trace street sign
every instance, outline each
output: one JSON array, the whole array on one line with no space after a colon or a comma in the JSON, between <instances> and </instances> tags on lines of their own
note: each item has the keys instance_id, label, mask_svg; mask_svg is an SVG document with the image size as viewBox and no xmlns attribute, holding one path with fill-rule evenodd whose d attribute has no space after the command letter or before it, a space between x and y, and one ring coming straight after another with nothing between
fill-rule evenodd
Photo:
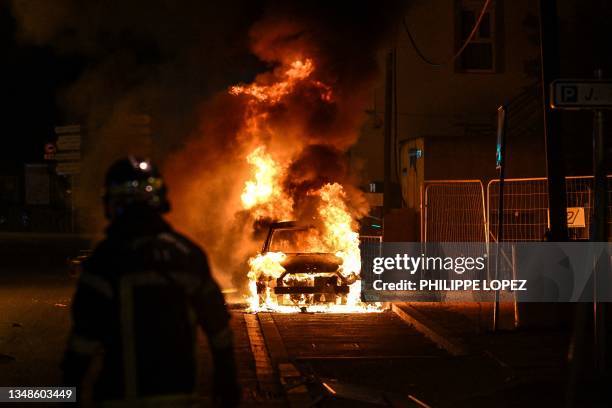
<instances>
[{"instance_id":1,"label":"street sign","mask_svg":"<svg viewBox=\"0 0 612 408\"><path fill-rule=\"evenodd\" d=\"M567 207L567 228L586 228L585 208L583 207ZM550 228L550 221L549 212L547 209L548 224L548 228Z\"/></svg>"},{"instance_id":2,"label":"street sign","mask_svg":"<svg viewBox=\"0 0 612 408\"><path fill-rule=\"evenodd\" d=\"M65 134L76 133L80 133L82 127L78 124L73 124L75 125L56 126L54 130L56 134Z\"/></svg>"},{"instance_id":3,"label":"street sign","mask_svg":"<svg viewBox=\"0 0 612 408\"><path fill-rule=\"evenodd\" d=\"M550 100L551 108L556 109L612 109L612 80L576 79L560 79L552 82L550 86Z\"/></svg>"},{"instance_id":4,"label":"street sign","mask_svg":"<svg viewBox=\"0 0 612 408\"><path fill-rule=\"evenodd\" d=\"M57 152L52 155L51 159L55 159L57 163L56 170L57 175L70 175L79 174L81 170L81 151L81 125L77 124L61 126L55 127L55 132L57 136L57 143L56 141Z\"/></svg>"},{"instance_id":5,"label":"street sign","mask_svg":"<svg viewBox=\"0 0 612 408\"><path fill-rule=\"evenodd\" d=\"M76 174L80 173L81 169L81 167L80 162L61 162L63 163L58 163L56 169L56 173L60 175L69 175Z\"/></svg>"},{"instance_id":6,"label":"street sign","mask_svg":"<svg viewBox=\"0 0 612 408\"><path fill-rule=\"evenodd\" d=\"M57 150L55 144L51 143L46 143L44 149L45 154L54 154Z\"/></svg>"},{"instance_id":7,"label":"street sign","mask_svg":"<svg viewBox=\"0 0 612 408\"><path fill-rule=\"evenodd\" d=\"M80 142L76 142L72 143L58 143L57 146L59 151L76 151L80 150L81 145Z\"/></svg>"},{"instance_id":8,"label":"street sign","mask_svg":"<svg viewBox=\"0 0 612 408\"><path fill-rule=\"evenodd\" d=\"M62 151L71 150L80 150L81 144L81 136L78 134L71 134L69 135L60 135L57 140L57 146L58 150Z\"/></svg>"},{"instance_id":9,"label":"street sign","mask_svg":"<svg viewBox=\"0 0 612 408\"><path fill-rule=\"evenodd\" d=\"M583 207L567 207L567 220L569 228L585 228L586 225L585 220L585 212Z\"/></svg>"},{"instance_id":10,"label":"street sign","mask_svg":"<svg viewBox=\"0 0 612 408\"><path fill-rule=\"evenodd\" d=\"M55 154L55 158L58 162L67 161L77 161L81 159L80 151L72 151L70 152L60 152Z\"/></svg>"}]
</instances>

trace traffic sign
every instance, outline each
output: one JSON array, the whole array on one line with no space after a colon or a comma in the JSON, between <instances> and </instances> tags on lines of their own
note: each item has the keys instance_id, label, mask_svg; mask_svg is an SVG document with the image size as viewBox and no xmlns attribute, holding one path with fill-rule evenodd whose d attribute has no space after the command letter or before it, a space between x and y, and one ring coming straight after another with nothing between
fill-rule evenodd
<instances>
[{"instance_id":1,"label":"traffic sign","mask_svg":"<svg viewBox=\"0 0 612 408\"><path fill-rule=\"evenodd\" d=\"M73 175L81 172L81 151L81 125L77 124L71 124L73 125L57 126L54 129L57 136L57 143L56 141L57 152L52 156L57 161L56 172L59 175Z\"/></svg>"},{"instance_id":2,"label":"traffic sign","mask_svg":"<svg viewBox=\"0 0 612 408\"><path fill-rule=\"evenodd\" d=\"M56 173L60 175L67 175L76 174L80 173L81 169L81 167L80 162L64 162L62 163L58 163L56 169Z\"/></svg>"},{"instance_id":3,"label":"traffic sign","mask_svg":"<svg viewBox=\"0 0 612 408\"><path fill-rule=\"evenodd\" d=\"M612 109L612 80L574 79L560 79L552 82L550 86L550 100L551 108L556 109Z\"/></svg>"},{"instance_id":4,"label":"traffic sign","mask_svg":"<svg viewBox=\"0 0 612 408\"><path fill-rule=\"evenodd\" d=\"M56 126L54 130L56 134L65 134L76 133L80 133L82 127L78 124L73 124L75 125Z\"/></svg>"},{"instance_id":5,"label":"traffic sign","mask_svg":"<svg viewBox=\"0 0 612 408\"><path fill-rule=\"evenodd\" d=\"M50 155L54 154L57 150L55 144L51 143L46 143L44 149L45 155L50 154Z\"/></svg>"},{"instance_id":6,"label":"traffic sign","mask_svg":"<svg viewBox=\"0 0 612 408\"><path fill-rule=\"evenodd\" d=\"M81 136L78 134L70 134L68 135L60 135L57 140L57 146L58 150L62 151L71 150L80 150L81 144Z\"/></svg>"},{"instance_id":7,"label":"traffic sign","mask_svg":"<svg viewBox=\"0 0 612 408\"><path fill-rule=\"evenodd\" d=\"M586 228L585 208L583 207L567 207L567 228ZM547 209L548 224L548 228L550 228L550 215Z\"/></svg>"},{"instance_id":8,"label":"traffic sign","mask_svg":"<svg viewBox=\"0 0 612 408\"><path fill-rule=\"evenodd\" d=\"M582 207L567 207L567 220L569 228L585 228L586 224L585 219L585 209Z\"/></svg>"},{"instance_id":9,"label":"traffic sign","mask_svg":"<svg viewBox=\"0 0 612 408\"><path fill-rule=\"evenodd\" d=\"M77 161L81 159L80 151L72 151L70 152L60 152L55 154L55 158L58 162L65 161Z\"/></svg>"}]
</instances>

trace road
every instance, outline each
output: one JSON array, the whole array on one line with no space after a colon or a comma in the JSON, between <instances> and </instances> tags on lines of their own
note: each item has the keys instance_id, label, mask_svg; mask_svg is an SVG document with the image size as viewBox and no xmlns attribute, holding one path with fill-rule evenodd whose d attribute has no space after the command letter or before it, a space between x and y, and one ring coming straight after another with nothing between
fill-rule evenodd
<instances>
[{"instance_id":1,"label":"road","mask_svg":"<svg viewBox=\"0 0 612 408\"><path fill-rule=\"evenodd\" d=\"M503 389L512 383L512 373L499 361L484 354L453 355L440 347L393 312L345 314L315 314L311 313L279 314L268 313L250 314L234 304L232 311L236 350L245 406L307 406L317 402L322 407L351 406L430 406L434 407L457 406L490 406L493 400L499 406L527 405L533 392L504 393ZM51 385L60 383L61 373L59 367L69 329L70 319L69 307L75 281L67 277L64 271L47 271L43 274L25 271L9 274L3 273L0 278L0 385ZM211 364L206 339L201 336L199 340L200 394L209 398Z\"/></svg>"},{"instance_id":2,"label":"road","mask_svg":"<svg viewBox=\"0 0 612 408\"><path fill-rule=\"evenodd\" d=\"M345 314L312 314L308 313L286 314L259 313L257 319L267 346L272 368L288 364L296 370L289 369L287 383L305 383L307 386L300 398L288 401L289 406L305 406L317 402L322 406L474 406L472 398L480 394L487 394L506 381L508 377L507 371L491 358L484 356L453 356L439 347L391 311L379 313ZM279 377L279 382L283 382L283 369L277 369L275 374Z\"/></svg>"}]
</instances>

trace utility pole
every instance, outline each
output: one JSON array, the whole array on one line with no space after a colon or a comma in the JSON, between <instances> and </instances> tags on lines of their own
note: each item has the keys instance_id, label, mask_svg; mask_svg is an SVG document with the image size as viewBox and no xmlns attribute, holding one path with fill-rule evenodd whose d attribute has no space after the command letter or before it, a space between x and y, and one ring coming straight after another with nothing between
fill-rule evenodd
<instances>
[{"instance_id":1,"label":"utility pole","mask_svg":"<svg viewBox=\"0 0 612 408\"><path fill-rule=\"evenodd\" d=\"M387 215L390 210L392 202L392 187L391 158L393 119L393 82L394 50L390 50L386 56L385 69L385 80L384 123L383 136L384 134L384 180L383 203L383 216Z\"/></svg>"},{"instance_id":2,"label":"utility pole","mask_svg":"<svg viewBox=\"0 0 612 408\"><path fill-rule=\"evenodd\" d=\"M543 110L544 116L544 128L546 151L546 169L548 188L550 231L549 240L555 242L567 241L568 236L567 229L567 210L564 157L559 122L559 112L553 111L550 107L549 85L559 74L558 28L557 5L557 0L540 0L540 36Z\"/></svg>"}]
</instances>

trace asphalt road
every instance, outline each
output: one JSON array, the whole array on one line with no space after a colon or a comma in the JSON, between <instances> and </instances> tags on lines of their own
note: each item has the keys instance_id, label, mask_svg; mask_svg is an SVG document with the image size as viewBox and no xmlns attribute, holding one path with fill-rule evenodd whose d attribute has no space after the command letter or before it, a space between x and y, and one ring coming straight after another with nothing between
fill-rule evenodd
<instances>
[{"instance_id":1,"label":"asphalt road","mask_svg":"<svg viewBox=\"0 0 612 408\"><path fill-rule=\"evenodd\" d=\"M304 406L315 402L324 407L348 406L378 406L391 400L402 406L419 406L415 399L433 407L470 406L530 406L539 390L503 391L513 383L509 370L493 358L480 354L456 357L439 348L392 312L355 314L269 314L249 315L234 307L232 314L239 373L245 406ZM28 271L3 271L0 277L0 386L58 385L62 376L59 368L70 324L70 302L75 282L61 269L54 269L39 273ZM211 364L206 339L199 339L200 394L210 396ZM263 345L269 367L268 379L274 387L262 386L262 361L253 345ZM296 400L294 391L300 390L300 385L305 385L305 392ZM281 363L293 365L294 371L279 368ZM253 327L261 333L261 339L253 338Z\"/></svg>"}]
</instances>

